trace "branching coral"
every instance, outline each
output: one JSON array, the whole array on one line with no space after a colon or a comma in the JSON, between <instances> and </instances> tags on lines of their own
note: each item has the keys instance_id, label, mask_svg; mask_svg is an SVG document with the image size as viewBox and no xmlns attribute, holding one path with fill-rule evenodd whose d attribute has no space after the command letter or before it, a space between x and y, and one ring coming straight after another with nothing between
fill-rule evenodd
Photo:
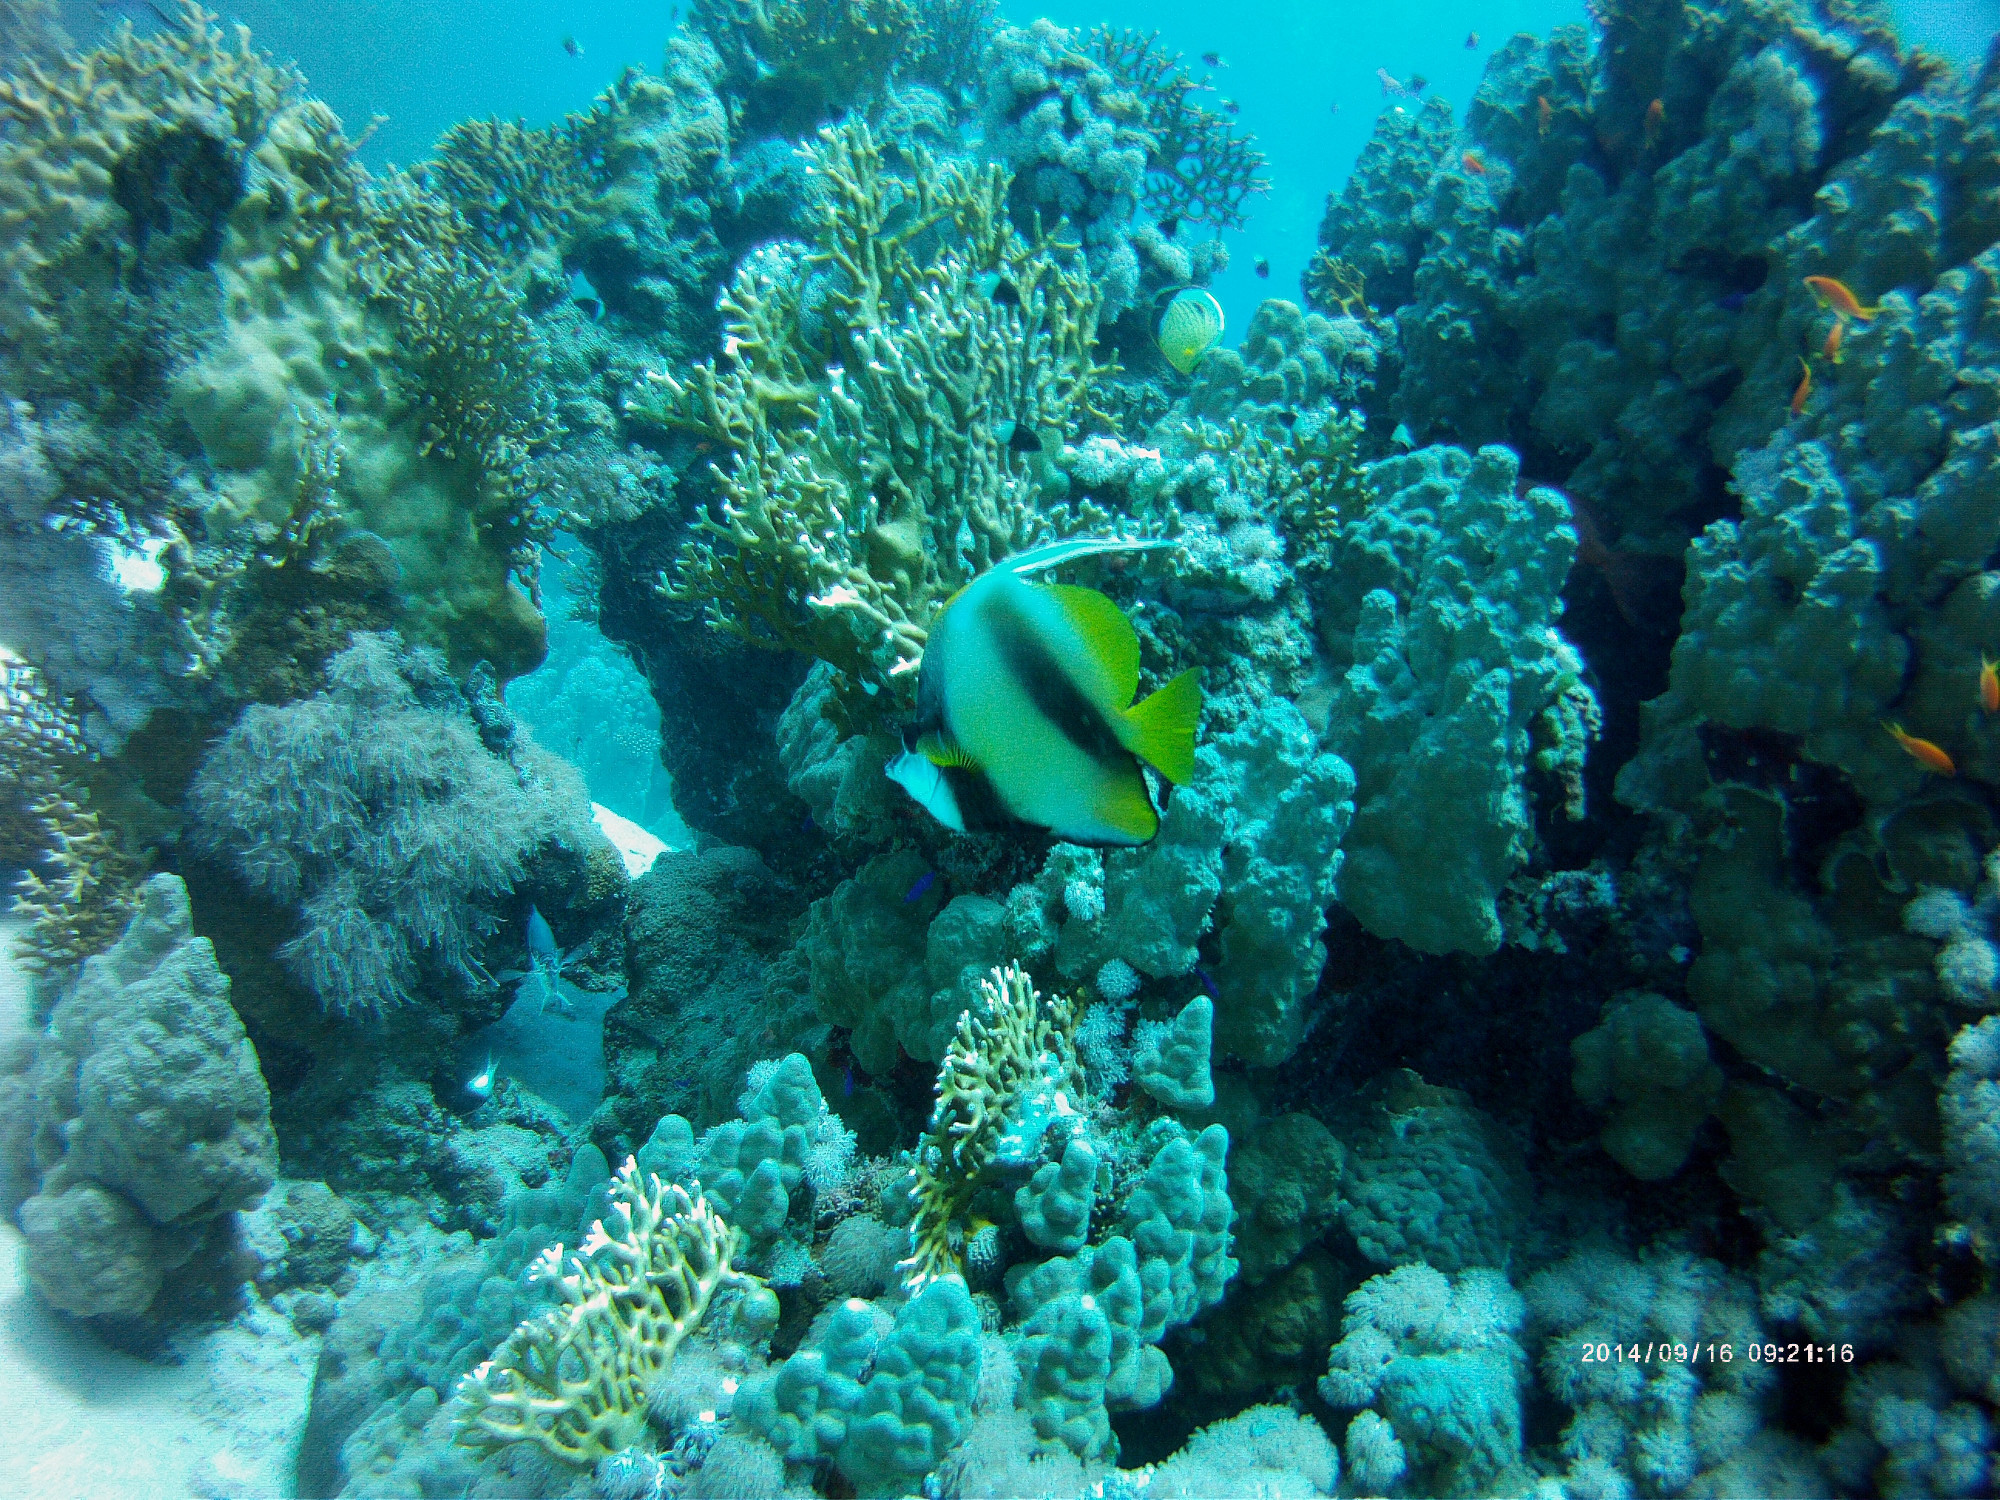
<instances>
[{"instance_id":1,"label":"branching coral","mask_svg":"<svg viewBox=\"0 0 2000 1500\"><path fill-rule=\"evenodd\" d=\"M753 1277L732 1268L730 1228L703 1197L663 1184L656 1174L643 1183L630 1156L611 1183L613 1230L598 1219L565 1275L562 1243L545 1250L530 1269L530 1278L553 1284L563 1304L519 1326L491 1358L462 1378L455 1394L454 1428L461 1444L489 1449L527 1440L568 1464L590 1465L630 1446L645 1429L649 1385L670 1367L681 1342L700 1325L719 1289L743 1288L753 1306L773 1315L775 1298Z\"/></svg>"},{"instance_id":2,"label":"branching coral","mask_svg":"<svg viewBox=\"0 0 2000 1500\"><path fill-rule=\"evenodd\" d=\"M1071 1112L1083 1092L1082 1073L1074 1051L1072 1006L1062 997L1040 995L1027 973L1010 964L982 982L980 1011L962 1013L953 1042L939 1071L932 1123L919 1148L914 1189L913 1256L903 1264L910 1282L919 1285L942 1276L963 1273L965 1214L988 1169L999 1159L1030 1159L1050 1121Z\"/></svg>"},{"instance_id":3,"label":"branching coral","mask_svg":"<svg viewBox=\"0 0 2000 1500\"><path fill-rule=\"evenodd\" d=\"M603 141L594 137L605 99L597 111L538 129L498 119L466 120L452 127L437 143L435 158L418 169L419 179L453 204L485 243L520 256L557 247L574 224L577 213L604 185L599 171Z\"/></svg>"},{"instance_id":4,"label":"branching coral","mask_svg":"<svg viewBox=\"0 0 2000 1500\"><path fill-rule=\"evenodd\" d=\"M146 862L130 855L101 824L78 779L91 758L76 723L52 698L36 672L0 652L0 857L44 862L46 869L27 868L15 898L16 910L33 919L19 955L29 967L45 972L68 968L108 946L124 928L136 904L138 883Z\"/></svg>"},{"instance_id":5,"label":"branching coral","mask_svg":"<svg viewBox=\"0 0 2000 1500\"><path fill-rule=\"evenodd\" d=\"M1024 241L1006 220L1004 173L939 166L919 150L908 157L910 178L895 176L865 124L823 134L815 168L824 186L818 248L802 281L784 284L741 273L724 304L728 327L724 358L682 377L653 375L661 403L632 414L694 429L734 450L714 512L685 543L663 592L703 604L712 623L749 641L812 652L857 681L894 685L919 659L934 608L994 562L1059 530L1058 519L1038 508L1037 464L1007 439L1030 430L1043 442L1072 434L1090 414L1097 298L1076 257L1052 241ZM1018 306L989 294L1003 280L1018 294Z\"/></svg>"},{"instance_id":6,"label":"branching coral","mask_svg":"<svg viewBox=\"0 0 2000 1500\"><path fill-rule=\"evenodd\" d=\"M1315 251L1302 278L1302 289L1309 305L1330 314L1337 309L1342 315L1365 318L1371 313L1366 301L1364 277L1360 271L1339 256L1331 255L1322 247Z\"/></svg>"},{"instance_id":7,"label":"branching coral","mask_svg":"<svg viewBox=\"0 0 2000 1500\"><path fill-rule=\"evenodd\" d=\"M1191 99L1206 86L1182 68L1180 54L1159 46L1158 34L1098 27L1089 34L1087 53L1120 79L1142 105L1145 129L1154 141L1146 159L1147 183L1143 204L1157 218L1209 223L1221 229L1240 228L1247 222L1242 207L1251 195L1269 190L1269 182L1256 175L1267 159L1228 120Z\"/></svg>"},{"instance_id":8,"label":"branching coral","mask_svg":"<svg viewBox=\"0 0 2000 1500\"><path fill-rule=\"evenodd\" d=\"M30 362L61 358L68 342L59 308L66 282L87 287L118 276L115 250L106 264L106 231L131 216L148 229L171 227L146 199L145 171L184 171L204 155L220 170L202 172L222 200L209 203L211 222L192 229L198 243L241 192L225 184L244 175L255 147L267 139L280 112L302 113L303 78L254 52L244 27L225 34L193 0L181 0L181 25L139 38L126 22L106 46L46 70L31 59L18 76L0 78L0 106L11 126L0 138L0 218L10 229L0 248L0 335Z\"/></svg>"},{"instance_id":9,"label":"branching coral","mask_svg":"<svg viewBox=\"0 0 2000 1500\"><path fill-rule=\"evenodd\" d=\"M1196 452L1214 452L1222 458L1230 490L1251 498L1265 512L1279 517L1292 544L1295 565L1324 571L1329 566L1342 526L1357 519L1374 502L1375 492L1356 448L1365 424L1359 412L1333 411L1296 420L1279 441L1268 429L1251 427L1232 417L1224 429L1200 420L1191 429L1189 445Z\"/></svg>"}]
</instances>

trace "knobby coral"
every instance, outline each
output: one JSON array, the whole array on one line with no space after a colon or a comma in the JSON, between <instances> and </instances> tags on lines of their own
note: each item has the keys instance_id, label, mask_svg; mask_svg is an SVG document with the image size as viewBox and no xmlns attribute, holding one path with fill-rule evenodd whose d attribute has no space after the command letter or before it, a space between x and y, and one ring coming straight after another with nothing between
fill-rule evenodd
<instances>
[{"instance_id":1,"label":"knobby coral","mask_svg":"<svg viewBox=\"0 0 2000 1500\"><path fill-rule=\"evenodd\" d=\"M652 1174L642 1183L635 1159L629 1157L611 1182L613 1230L597 1219L580 1250L565 1261L561 1242L546 1249L529 1270L531 1279L553 1285L562 1304L520 1325L491 1357L462 1378L455 1393L454 1426L459 1443L492 1449L527 1440L566 1463L589 1466L630 1446L645 1429L649 1384L670 1367L681 1344L701 1323L718 1291L738 1287L765 1313L774 1299L756 1278L732 1267L731 1228L697 1191L694 1196Z\"/></svg>"}]
</instances>

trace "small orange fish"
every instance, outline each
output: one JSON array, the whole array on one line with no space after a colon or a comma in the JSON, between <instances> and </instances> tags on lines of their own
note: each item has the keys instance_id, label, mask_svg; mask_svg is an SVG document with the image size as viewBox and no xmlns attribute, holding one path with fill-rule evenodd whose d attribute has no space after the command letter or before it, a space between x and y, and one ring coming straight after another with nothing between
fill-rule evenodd
<instances>
[{"instance_id":1,"label":"small orange fish","mask_svg":"<svg viewBox=\"0 0 2000 1500\"><path fill-rule=\"evenodd\" d=\"M1979 701L1984 712L1990 715L2000 712L2000 670L1993 659L1987 657L1982 653L1982 665L1978 681Z\"/></svg>"},{"instance_id":2,"label":"small orange fish","mask_svg":"<svg viewBox=\"0 0 2000 1500\"><path fill-rule=\"evenodd\" d=\"M1790 400L1790 415L1795 418L1801 414L1813 387L1811 369L1802 357L1799 361L1802 369L1802 377Z\"/></svg>"},{"instance_id":3,"label":"small orange fish","mask_svg":"<svg viewBox=\"0 0 2000 1500\"><path fill-rule=\"evenodd\" d=\"M1842 349L1846 320L1838 318L1827 334L1822 350L1822 355L1836 365L1841 364L1843 356Z\"/></svg>"},{"instance_id":4,"label":"small orange fish","mask_svg":"<svg viewBox=\"0 0 2000 1500\"><path fill-rule=\"evenodd\" d=\"M1803 282L1822 306L1833 312L1841 319L1854 319L1865 322L1872 321L1881 311L1880 306L1863 306L1853 292L1839 279L1823 276L1807 276Z\"/></svg>"},{"instance_id":5,"label":"small orange fish","mask_svg":"<svg viewBox=\"0 0 2000 1500\"><path fill-rule=\"evenodd\" d=\"M1650 103L1644 116L1644 144L1649 151L1658 145L1666 123L1666 115L1662 98L1655 98Z\"/></svg>"},{"instance_id":6,"label":"small orange fish","mask_svg":"<svg viewBox=\"0 0 2000 1500\"><path fill-rule=\"evenodd\" d=\"M1552 122L1554 110L1547 95L1537 95L1538 136L1545 138L1549 132Z\"/></svg>"},{"instance_id":7,"label":"small orange fish","mask_svg":"<svg viewBox=\"0 0 2000 1500\"><path fill-rule=\"evenodd\" d=\"M1885 721L1884 726L1905 752L1927 770L1946 777L1955 776L1955 766L1949 755L1935 743L1910 735L1899 725Z\"/></svg>"},{"instance_id":8,"label":"small orange fish","mask_svg":"<svg viewBox=\"0 0 2000 1500\"><path fill-rule=\"evenodd\" d=\"M1481 176L1488 175L1487 169L1480 156L1475 151L1466 151L1461 158L1462 169L1471 174Z\"/></svg>"}]
</instances>

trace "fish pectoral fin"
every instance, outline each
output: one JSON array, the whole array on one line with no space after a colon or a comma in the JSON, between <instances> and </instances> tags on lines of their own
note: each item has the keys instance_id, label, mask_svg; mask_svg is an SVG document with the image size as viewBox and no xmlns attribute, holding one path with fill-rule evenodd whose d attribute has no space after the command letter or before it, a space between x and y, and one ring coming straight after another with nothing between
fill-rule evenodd
<instances>
[{"instance_id":1,"label":"fish pectoral fin","mask_svg":"<svg viewBox=\"0 0 2000 1500\"><path fill-rule=\"evenodd\" d=\"M1122 715L1123 739L1126 747L1176 785L1185 785L1193 779L1195 736L1202 704L1199 682L1200 668L1189 668Z\"/></svg>"},{"instance_id":2,"label":"fish pectoral fin","mask_svg":"<svg viewBox=\"0 0 2000 1500\"><path fill-rule=\"evenodd\" d=\"M1066 619L1109 673L1113 695L1110 702L1121 705L1129 702L1137 689L1141 648L1132 624L1115 602L1097 590L1073 585L1048 585L1049 593L1057 602Z\"/></svg>"},{"instance_id":3,"label":"fish pectoral fin","mask_svg":"<svg viewBox=\"0 0 2000 1500\"><path fill-rule=\"evenodd\" d=\"M928 731L919 738L915 747L916 752L934 765L977 771L980 767L973 757L943 729Z\"/></svg>"}]
</instances>

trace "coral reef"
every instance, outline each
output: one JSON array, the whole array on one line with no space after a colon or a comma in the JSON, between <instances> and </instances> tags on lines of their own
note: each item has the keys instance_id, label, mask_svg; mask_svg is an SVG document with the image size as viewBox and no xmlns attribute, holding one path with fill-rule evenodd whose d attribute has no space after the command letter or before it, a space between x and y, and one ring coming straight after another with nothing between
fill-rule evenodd
<instances>
[{"instance_id":1,"label":"coral reef","mask_svg":"<svg viewBox=\"0 0 2000 1500\"><path fill-rule=\"evenodd\" d=\"M1992 1490L2000 1384L2000 815L2000 442L2000 60L1961 73L1899 43L1880 10L1828 0L1602 0L1590 22L1494 46L1465 112L1387 73L1370 144L1329 203L1298 302L1272 300L1184 371L1164 362L1150 310L1213 279L1265 182L1233 104L1159 35L1001 22L989 0L701 0L654 70L627 69L560 122L461 121L412 170L376 170L299 74L189 3L70 54L40 5L0 6L0 628L0 859L21 865L29 982L0 1034L0 1178L37 1296L110 1338L154 1340L236 1297L320 1351L301 1493L665 1495L1974 1495ZM1079 536L1148 543L1063 564L1132 624L1144 686L1202 673L1194 775L1156 795L1157 838L1091 849L1014 826L952 834L891 785L938 610L1026 547ZM595 828L579 772L672 843L636 880Z\"/></svg>"},{"instance_id":2,"label":"coral reef","mask_svg":"<svg viewBox=\"0 0 2000 1500\"><path fill-rule=\"evenodd\" d=\"M1244 199L1268 185L1254 176L1263 158L1227 121L1190 97L1201 87L1154 37L1100 27L1082 39L1044 19L1027 28L1003 27L992 43L992 62L985 72L984 133L988 150L1008 165L1013 177L1012 205L1017 218L1052 228L1059 217L1076 226L1102 299L1102 319L1111 324L1159 288L1203 282L1223 265L1219 241L1180 243L1178 221L1240 224Z\"/></svg>"},{"instance_id":3,"label":"coral reef","mask_svg":"<svg viewBox=\"0 0 2000 1500\"><path fill-rule=\"evenodd\" d=\"M1017 429L1065 435L1089 414L1097 296L1074 261L1049 240L1025 241L1005 220L1005 174L939 165L917 150L901 178L864 124L823 134L815 169L821 188L818 252L783 280L742 270L725 301L727 358L680 377L656 374L656 404L631 409L662 424L686 426L730 453L713 516L702 520L663 586L669 597L700 602L711 623L753 641L817 654L857 686L903 701L935 607L1000 558L1051 535L1029 459L1005 441ZM1011 306L980 289L996 276L1017 292ZM933 250L941 223L955 232Z\"/></svg>"},{"instance_id":4,"label":"coral reef","mask_svg":"<svg viewBox=\"0 0 2000 1500\"><path fill-rule=\"evenodd\" d=\"M85 1318L145 1314L175 1273L209 1274L215 1239L236 1211L255 1207L277 1175L278 1147L271 1128L269 1094L209 940L193 936L187 890L176 876L158 875L145 884L124 934L61 991L20 1072L4 1080L6 1135L0 1147L7 1201L24 1234L24 1269L38 1292L53 1305Z\"/></svg>"},{"instance_id":5,"label":"coral reef","mask_svg":"<svg viewBox=\"0 0 2000 1500\"><path fill-rule=\"evenodd\" d=\"M242 28L226 32L189 0L172 25L141 37L126 25L97 50L0 82L10 127L0 144L11 232L0 265L7 292L0 374L10 393L90 434L59 452L45 514L77 514L84 536L146 552L165 574L151 617L121 627L141 658L104 662L104 647L54 678L61 691L94 698L126 733L152 704L255 697L325 657L348 628L394 626L451 654L462 669L483 657L511 676L540 657L542 631L530 597L541 518L522 468L549 433L537 335L453 208L404 177L369 179L333 114L306 94L302 77L255 52ZM41 546L31 565L45 579L62 549ZM301 598L295 579L317 573L325 599Z\"/></svg>"}]
</instances>

